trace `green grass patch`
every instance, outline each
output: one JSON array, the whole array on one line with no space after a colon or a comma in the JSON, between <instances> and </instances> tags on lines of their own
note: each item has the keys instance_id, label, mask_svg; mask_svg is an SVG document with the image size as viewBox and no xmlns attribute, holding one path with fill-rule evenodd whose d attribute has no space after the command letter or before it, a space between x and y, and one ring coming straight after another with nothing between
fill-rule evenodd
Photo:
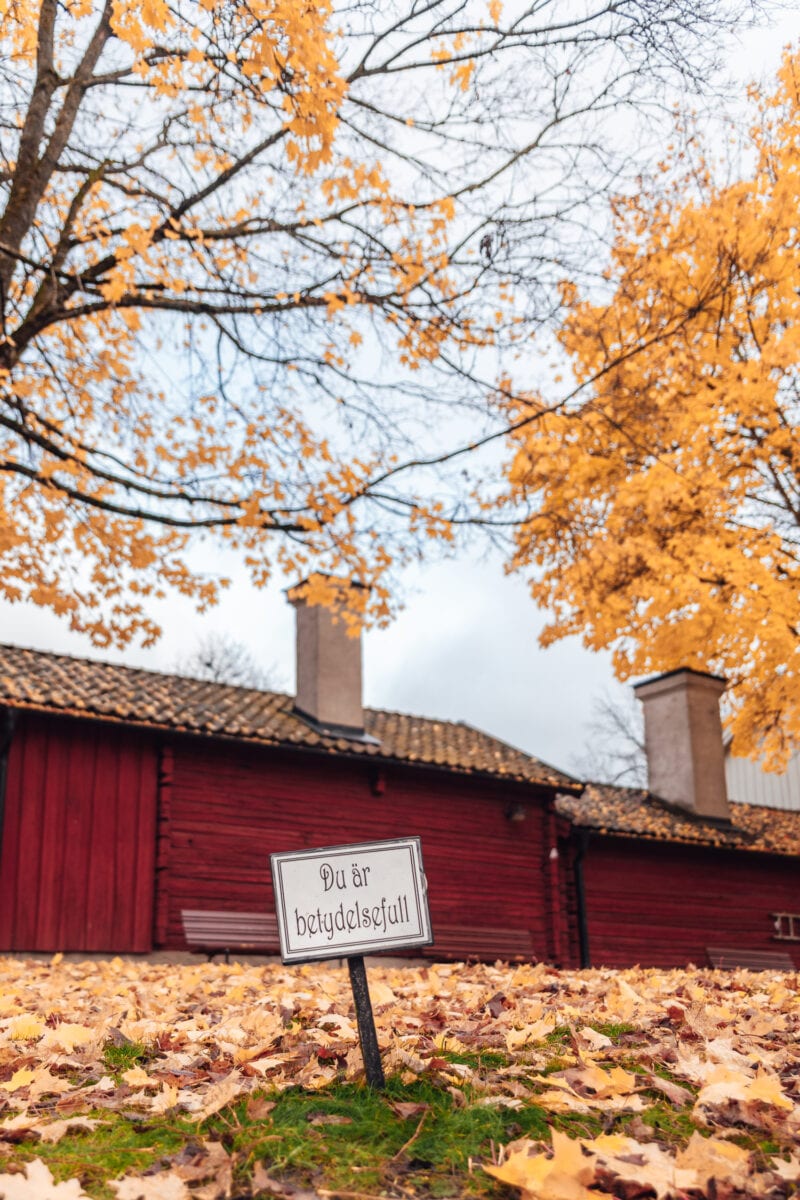
<instances>
[{"instance_id":1,"label":"green grass patch","mask_svg":"<svg viewBox=\"0 0 800 1200\"><path fill-rule=\"evenodd\" d=\"M652 1129L653 1139L666 1143L674 1147L684 1147L698 1127L692 1119L691 1108L677 1109L665 1101L653 1104L638 1115L640 1122ZM621 1131L625 1131L630 1122L628 1118L621 1127Z\"/></svg>"},{"instance_id":2,"label":"green grass patch","mask_svg":"<svg viewBox=\"0 0 800 1200\"><path fill-rule=\"evenodd\" d=\"M470 1174L470 1158L488 1161L493 1147L522 1136L545 1139L549 1136L546 1113L533 1103L520 1110L483 1105L465 1088L466 1105L461 1106L450 1093L433 1081L418 1080L408 1085L391 1078L383 1095L353 1084L342 1084L323 1094L290 1090L279 1096L268 1120L256 1128L248 1122L245 1103L236 1107L236 1127L231 1129L231 1149L240 1155L240 1182L244 1185L259 1160L275 1178L297 1180L306 1185L366 1192L399 1185L430 1196L499 1194L498 1186L478 1168ZM425 1106L407 1117L397 1113L392 1107L395 1102Z\"/></svg>"},{"instance_id":3,"label":"green grass patch","mask_svg":"<svg viewBox=\"0 0 800 1200\"><path fill-rule=\"evenodd\" d=\"M103 1047L103 1062L109 1073L116 1078L129 1069L148 1060L151 1056L149 1050L142 1042L127 1041L120 1044L110 1041Z\"/></svg>"},{"instance_id":4,"label":"green grass patch","mask_svg":"<svg viewBox=\"0 0 800 1200\"><path fill-rule=\"evenodd\" d=\"M555 1055L545 1064L540 1073L545 1076L566 1070L576 1065L576 1060L575 1056L567 1058Z\"/></svg>"},{"instance_id":5,"label":"green grass patch","mask_svg":"<svg viewBox=\"0 0 800 1200\"><path fill-rule=\"evenodd\" d=\"M197 1123L172 1117L151 1121L132 1121L123 1116L103 1111L91 1114L105 1123L94 1130L69 1134L55 1144L31 1142L8 1148L5 1162L24 1162L36 1157L46 1162L56 1182L78 1177L87 1194L99 1200L114 1200L115 1195L107 1182L129 1172L139 1174L161 1159L177 1153L199 1133Z\"/></svg>"},{"instance_id":6,"label":"green grass patch","mask_svg":"<svg viewBox=\"0 0 800 1200\"><path fill-rule=\"evenodd\" d=\"M244 1099L201 1124L173 1115L136 1121L117 1113L99 1112L92 1114L103 1123L91 1132L77 1132L52 1145L31 1140L6 1147L0 1171L38 1156L47 1164L57 1182L77 1177L92 1200L114 1200L108 1182L130 1172L139 1175L149 1169L169 1166L171 1160L189 1145L217 1139L234 1158L235 1195L247 1196L255 1165L260 1162L273 1178L306 1186L364 1192L404 1189L428 1197L468 1196L497 1198L508 1193L476 1165L490 1160L494 1149L522 1136L549 1141L548 1115L533 1102L520 1109L480 1104L481 1096L464 1089L465 1104L433 1080L419 1079L408 1085L391 1078L383 1095L360 1085L342 1083L319 1093L292 1089L276 1094L258 1093L275 1104L270 1113L253 1120ZM420 1106L407 1116L391 1107L395 1102ZM589 1134L583 1126L573 1134Z\"/></svg>"},{"instance_id":7,"label":"green grass patch","mask_svg":"<svg viewBox=\"0 0 800 1200\"><path fill-rule=\"evenodd\" d=\"M500 1146L522 1137L548 1143L554 1127L572 1138L594 1138L603 1132L627 1132L643 1141L642 1124L653 1139L676 1148L685 1145L695 1130L690 1106L680 1110L661 1097L641 1113L552 1113L537 1105L535 1096L518 1108L482 1103L487 1093L466 1085L450 1092L440 1078L423 1076L408 1084L391 1077L383 1094L346 1081L312 1093L298 1088L274 1093L263 1090L200 1123L170 1113L160 1117L138 1119L104 1111L92 1114L103 1123L92 1132L76 1133L53 1145L31 1141L5 1147L5 1164L20 1163L35 1156L45 1160L57 1182L76 1177L92 1200L114 1200L109 1181L125 1174L168 1167L178 1153L209 1141L220 1141L233 1159L235 1197L251 1196L253 1171L259 1163L273 1179L312 1190L320 1188L371 1194L417 1195L427 1200L456 1196L484 1200L504 1200L510 1192L480 1169ZM735 1139L766 1158L780 1147L754 1134ZM503 1065L504 1055L477 1055L478 1065ZM125 1066L136 1062L131 1049Z\"/></svg>"},{"instance_id":8,"label":"green grass patch","mask_svg":"<svg viewBox=\"0 0 800 1200\"><path fill-rule=\"evenodd\" d=\"M460 1052L450 1051L445 1048L441 1053L441 1057L451 1063L465 1065L478 1072L489 1070L495 1070L509 1065L510 1060L508 1056L498 1051Z\"/></svg>"},{"instance_id":9,"label":"green grass patch","mask_svg":"<svg viewBox=\"0 0 800 1200\"><path fill-rule=\"evenodd\" d=\"M787 1147L771 1139L767 1135L741 1130L730 1136L729 1140L753 1153L760 1163L762 1169L768 1169L772 1156L780 1158L785 1156Z\"/></svg>"},{"instance_id":10,"label":"green grass patch","mask_svg":"<svg viewBox=\"0 0 800 1200\"><path fill-rule=\"evenodd\" d=\"M666 1064L657 1062L648 1063L646 1068L651 1074L667 1081L672 1082L694 1093L699 1089L684 1077L674 1072ZM629 1060L640 1073L643 1068L641 1063L634 1059Z\"/></svg>"},{"instance_id":11,"label":"green grass patch","mask_svg":"<svg viewBox=\"0 0 800 1200\"><path fill-rule=\"evenodd\" d=\"M625 1035L642 1032L633 1024L626 1022L590 1022L589 1025L594 1031L607 1037L614 1041L618 1040Z\"/></svg>"}]
</instances>

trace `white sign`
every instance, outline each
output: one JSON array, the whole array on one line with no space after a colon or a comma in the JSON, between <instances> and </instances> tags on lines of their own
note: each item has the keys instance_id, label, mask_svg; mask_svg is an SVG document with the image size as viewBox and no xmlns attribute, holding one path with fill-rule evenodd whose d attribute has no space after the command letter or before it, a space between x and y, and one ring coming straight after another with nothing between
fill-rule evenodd
<instances>
[{"instance_id":1,"label":"white sign","mask_svg":"<svg viewBox=\"0 0 800 1200\"><path fill-rule=\"evenodd\" d=\"M285 963L359 955L431 944L432 940L425 879L419 837L272 854L270 857L282 958Z\"/></svg>"}]
</instances>

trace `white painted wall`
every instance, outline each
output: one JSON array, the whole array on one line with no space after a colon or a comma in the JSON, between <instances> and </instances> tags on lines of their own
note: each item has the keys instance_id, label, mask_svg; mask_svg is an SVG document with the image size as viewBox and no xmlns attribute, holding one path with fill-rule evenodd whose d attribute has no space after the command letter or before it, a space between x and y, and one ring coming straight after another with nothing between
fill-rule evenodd
<instances>
[{"instance_id":1,"label":"white painted wall","mask_svg":"<svg viewBox=\"0 0 800 1200\"><path fill-rule=\"evenodd\" d=\"M727 750L725 764L726 780L729 799L734 802L800 811L800 752L794 753L783 775L764 771L757 762L748 759L735 757Z\"/></svg>"}]
</instances>

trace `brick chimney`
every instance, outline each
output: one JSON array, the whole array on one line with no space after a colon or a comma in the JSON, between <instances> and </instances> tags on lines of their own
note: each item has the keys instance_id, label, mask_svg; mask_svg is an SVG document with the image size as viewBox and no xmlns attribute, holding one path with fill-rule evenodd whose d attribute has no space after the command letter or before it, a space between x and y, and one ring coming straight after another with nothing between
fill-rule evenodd
<instances>
[{"instance_id":1,"label":"brick chimney","mask_svg":"<svg viewBox=\"0 0 800 1200\"><path fill-rule=\"evenodd\" d=\"M334 601L332 607L314 600L315 588L309 589L309 580L289 589L287 595L296 612L296 686L295 711L320 730L338 736L365 739L362 694L362 653L360 632L354 636L349 633L344 614L347 610L347 585L342 581L329 578L320 581L322 587ZM337 584L341 591L341 597L337 598Z\"/></svg>"},{"instance_id":2,"label":"brick chimney","mask_svg":"<svg viewBox=\"0 0 800 1200\"><path fill-rule=\"evenodd\" d=\"M727 682L720 677L686 668L680 668L635 685L634 690L644 709L645 743L650 791L664 800L703 817L726 821L730 819L725 774L723 736L718 702Z\"/></svg>"}]
</instances>

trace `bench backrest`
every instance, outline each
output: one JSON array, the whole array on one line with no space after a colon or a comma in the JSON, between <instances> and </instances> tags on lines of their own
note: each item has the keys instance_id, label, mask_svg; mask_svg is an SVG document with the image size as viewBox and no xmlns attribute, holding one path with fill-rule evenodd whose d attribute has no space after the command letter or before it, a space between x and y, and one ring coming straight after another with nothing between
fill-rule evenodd
<instances>
[{"instance_id":1,"label":"bench backrest","mask_svg":"<svg viewBox=\"0 0 800 1200\"><path fill-rule=\"evenodd\" d=\"M182 920L187 946L200 948L241 949L253 948L262 949L275 949L279 944L276 914L263 913L196 910L182 910Z\"/></svg>"},{"instance_id":2,"label":"bench backrest","mask_svg":"<svg viewBox=\"0 0 800 1200\"><path fill-rule=\"evenodd\" d=\"M745 948L710 946L706 948L710 964L714 967L726 969L742 968L756 970L796 970L791 956L784 951L758 950Z\"/></svg>"}]
</instances>

